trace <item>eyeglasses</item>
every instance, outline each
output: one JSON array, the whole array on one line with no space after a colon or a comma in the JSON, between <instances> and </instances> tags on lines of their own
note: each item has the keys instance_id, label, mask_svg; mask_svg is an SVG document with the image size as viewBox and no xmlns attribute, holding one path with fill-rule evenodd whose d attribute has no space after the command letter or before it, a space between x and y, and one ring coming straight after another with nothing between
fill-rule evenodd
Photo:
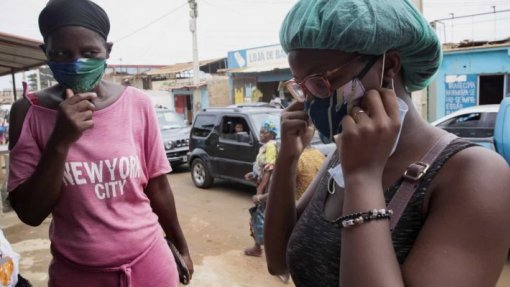
<instances>
[{"instance_id":1,"label":"eyeglasses","mask_svg":"<svg viewBox=\"0 0 510 287\"><path fill-rule=\"evenodd\" d=\"M360 55L345 63L339 67L321 74L314 74L307 76L300 82L296 82L295 79L292 79L284 83L284 84L287 89L295 99L302 101L306 99L307 95L310 94L317 98L327 98L331 96L332 92L332 86L329 78L336 73L348 65L361 59L367 56ZM358 76L359 78L363 77L366 73L370 69L377 59L376 57L371 57L370 60L362 71Z\"/></svg>"}]
</instances>

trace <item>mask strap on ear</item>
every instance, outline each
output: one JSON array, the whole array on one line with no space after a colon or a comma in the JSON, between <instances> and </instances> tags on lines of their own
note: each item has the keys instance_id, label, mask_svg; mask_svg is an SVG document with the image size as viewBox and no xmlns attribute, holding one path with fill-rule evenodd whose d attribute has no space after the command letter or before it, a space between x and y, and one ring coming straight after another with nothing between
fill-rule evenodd
<instances>
[{"instance_id":1,"label":"mask strap on ear","mask_svg":"<svg viewBox=\"0 0 510 287\"><path fill-rule=\"evenodd\" d=\"M381 81L380 85L381 89L383 87L384 79L385 63L386 52L383 54L382 65Z\"/></svg>"}]
</instances>

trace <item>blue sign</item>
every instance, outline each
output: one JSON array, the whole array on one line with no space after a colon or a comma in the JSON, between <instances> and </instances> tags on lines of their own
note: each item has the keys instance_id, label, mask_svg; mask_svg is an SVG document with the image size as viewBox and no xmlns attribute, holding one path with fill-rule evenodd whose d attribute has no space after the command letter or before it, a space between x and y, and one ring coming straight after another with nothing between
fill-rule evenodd
<instances>
[{"instance_id":1,"label":"blue sign","mask_svg":"<svg viewBox=\"0 0 510 287\"><path fill-rule=\"evenodd\" d=\"M228 52L228 67L229 69L236 68L242 68L246 67L248 63L247 54L247 50L240 50L236 51Z\"/></svg>"},{"instance_id":2,"label":"blue sign","mask_svg":"<svg viewBox=\"0 0 510 287\"><path fill-rule=\"evenodd\" d=\"M461 109L468 107L475 106L477 103L477 97L478 75L447 75L445 81L445 114L449 114Z\"/></svg>"}]
</instances>

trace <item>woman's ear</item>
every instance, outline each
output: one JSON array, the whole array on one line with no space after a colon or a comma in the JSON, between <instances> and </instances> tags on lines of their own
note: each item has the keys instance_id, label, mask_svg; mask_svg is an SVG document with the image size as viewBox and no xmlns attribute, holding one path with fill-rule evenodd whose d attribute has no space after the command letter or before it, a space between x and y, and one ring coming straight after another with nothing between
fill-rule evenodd
<instances>
[{"instance_id":1,"label":"woman's ear","mask_svg":"<svg viewBox=\"0 0 510 287\"><path fill-rule=\"evenodd\" d=\"M106 58L108 59L110 55L113 45L113 43L111 42L107 42L106 45L107 52L107 56Z\"/></svg>"},{"instance_id":2,"label":"woman's ear","mask_svg":"<svg viewBox=\"0 0 510 287\"><path fill-rule=\"evenodd\" d=\"M400 53L394 50L389 50L391 51L386 52L384 70L384 77L383 82L391 82L392 79L395 79L400 72L401 68L401 64Z\"/></svg>"}]
</instances>

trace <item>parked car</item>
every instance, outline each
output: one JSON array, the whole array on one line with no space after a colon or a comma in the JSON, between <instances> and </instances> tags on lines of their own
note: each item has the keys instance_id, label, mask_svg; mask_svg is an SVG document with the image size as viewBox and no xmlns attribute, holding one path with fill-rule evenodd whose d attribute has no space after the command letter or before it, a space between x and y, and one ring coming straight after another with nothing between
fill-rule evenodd
<instances>
[{"instance_id":1,"label":"parked car","mask_svg":"<svg viewBox=\"0 0 510 287\"><path fill-rule=\"evenodd\" d=\"M174 111L169 109L156 109L157 118L167 158L170 164L174 167L188 162L189 144L189 137L191 128L187 125L185 120L183 120L181 116Z\"/></svg>"},{"instance_id":2,"label":"parked car","mask_svg":"<svg viewBox=\"0 0 510 287\"><path fill-rule=\"evenodd\" d=\"M221 108L206 108L197 113L194 119L190 135L190 152L189 163L193 182L197 187L206 188L211 186L215 178L225 179L252 185L253 183L244 179L245 174L252 171L252 167L261 144L259 140L259 133L263 120L268 119L273 120L278 127L280 123L281 109L265 106L242 105L244 106L232 106ZM235 124L241 124L245 131L235 133Z\"/></svg>"},{"instance_id":3,"label":"parked car","mask_svg":"<svg viewBox=\"0 0 510 287\"><path fill-rule=\"evenodd\" d=\"M441 128L460 137L470 139L490 149L494 149L494 146L492 138L494 134L494 130L497 116L500 105L480 105L462 109L441 118L431 123L433 125Z\"/></svg>"}]
</instances>

